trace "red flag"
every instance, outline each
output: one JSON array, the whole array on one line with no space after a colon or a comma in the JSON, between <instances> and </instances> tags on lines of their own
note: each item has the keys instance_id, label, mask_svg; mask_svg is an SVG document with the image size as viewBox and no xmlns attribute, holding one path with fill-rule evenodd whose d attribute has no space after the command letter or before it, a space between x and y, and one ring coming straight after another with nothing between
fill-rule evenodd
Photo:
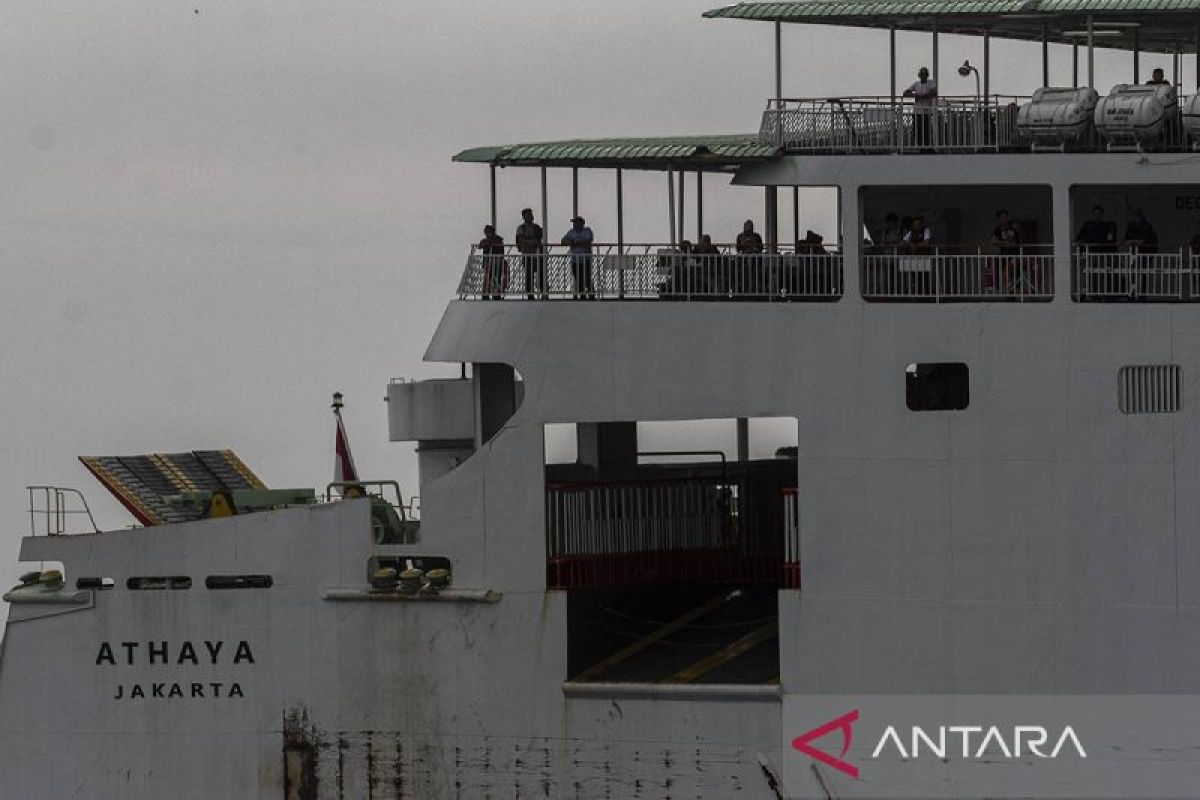
<instances>
[{"instance_id":1,"label":"red flag","mask_svg":"<svg viewBox=\"0 0 1200 800\"><path fill-rule=\"evenodd\" d=\"M335 449L334 482L345 483L358 481L359 479L340 412L342 406L340 394L336 394L333 407L336 420Z\"/></svg>"}]
</instances>

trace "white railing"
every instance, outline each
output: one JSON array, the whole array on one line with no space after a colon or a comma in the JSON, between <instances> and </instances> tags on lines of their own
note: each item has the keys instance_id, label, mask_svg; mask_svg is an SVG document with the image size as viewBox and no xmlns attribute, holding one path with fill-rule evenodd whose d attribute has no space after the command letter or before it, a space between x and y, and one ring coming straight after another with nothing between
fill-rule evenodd
<instances>
[{"instance_id":1,"label":"white railing","mask_svg":"<svg viewBox=\"0 0 1200 800\"><path fill-rule=\"evenodd\" d=\"M99 533L98 529L85 498L79 490L73 488L42 485L26 486L29 498L30 536L47 535L62 535L74 532ZM75 518L87 517L88 530L84 531L73 530L69 522Z\"/></svg>"},{"instance_id":2,"label":"white railing","mask_svg":"<svg viewBox=\"0 0 1200 800\"><path fill-rule=\"evenodd\" d=\"M917 106L910 100L879 97L817 98L770 100L763 115L758 139L761 143L779 145L790 150L845 153L922 151L954 152L995 151L1017 147L1016 122L1018 104L1024 98L991 96L986 98L939 98L933 106Z\"/></svg>"},{"instance_id":3,"label":"white railing","mask_svg":"<svg viewBox=\"0 0 1200 800\"><path fill-rule=\"evenodd\" d=\"M1054 260L1051 246L1023 245L1002 253L995 247L951 245L899 246L869 246L863 258L862 286L864 299L871 300L974 301L1012 300L1047 301L1053 297Z\"/></svg>"},{"instance_id":4,"label":"white railing","mask_svg":"<svg viewBox=\"0 0 1200 800\"><path fill-rule=\"evenodd\" d=\"M551 484L547 486L547 541L549 557L611 555L688 550L715 550L729 545L733 518L731 506L732 488L711 480L687 479L683 480L614 483Z\"/></svg>"},{"instance_id":5,"label":"white railing","mask_svg":"<svg viewBox=\"0 0 1200 800\"><path fill-rule=\"evenodd\" d=\"M1200 258L1186 253L1182 248L1176 252L1148 253L1134 251L1116 252L1102 247L1076 247L1073 260L1075 299L1080 301L1140 300L1183 301L1200 301Z\"/></svg>"},{"instance_id":6,"label":"white railing","mask_svg":"<svg viewBox=\"0 0 1200 800\"><path fill-rule=\"evenodd\" d=\"M670 246L653 244L628 245L594 244L591 254L571 254L566 247L554 246L535 254L522 254L510 245L498 253L484 253L473 245L458 290L459 297L483 299L617 299L830 301L842 296L842 255L817 245L809 252L797 252L792 248L773 253L751 254L732 253L727 245L717 254L684 253Z\"/></svg>"}]
</instances>

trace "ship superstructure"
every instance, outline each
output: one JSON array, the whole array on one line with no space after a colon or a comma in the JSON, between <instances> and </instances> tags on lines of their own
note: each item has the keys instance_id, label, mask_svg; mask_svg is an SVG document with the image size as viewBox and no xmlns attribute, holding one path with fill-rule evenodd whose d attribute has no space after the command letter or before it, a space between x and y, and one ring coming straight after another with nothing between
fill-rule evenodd
<instances>
[{"instance_id":1,"label":"ship superstructure","mask_svg":"<svg viewBox=\"0 0 1200 800\"><path fill-rule=\"evenodd\" d=\"M775 25L777 83L753 134L488 145L455 156L491 168L493 225L500 168L540 169L542 243L475 245L425 359L463 366L462 377L387 385L390 439L418 443L420 515L386 482L346 480L319 493L202 485L161 463L137 484L171 514L140 529L68 534L55 512L22 543L22 561L62 562L65 574L33 574L15 591L0 657L0 768L6 797L714 798L1192 796L1200 770L1182 725L1200 689L1200 509L1200 430L1192 413L1200 372L1200 160L1195 149L1200 100L1182 65L1200 41L1200 5L1054 0L813 1L732 5L706 14ZM779 30L790 23L888 28L892 45L888 96L783 98ZM610 172L618 224L612 241L560 244L545 192L548 170ZM631 169L666 173L670 189L664 242L625 242L622 177ZM764 223L758 239L705 242L704 186L716 180L747 188ZM993 37L1042 42L1043 81L1023 97L996 96L989 77ZM896 31L930 33L933 94L908 96L896 65ZM822 237L803 230L794 193L807 186L837 189L838 230ZM947 33L979 36L981 60L955 67L978 91L953 97L937 37ZM691 422L731 431L734 447L649 445L653 427ZM1131 52L1129 84L1094 86L1095 47ZM1173 74L1148 86L1139 53L1173 54ZM1074 47L1072 75L1051 80L1049 45ZM936 758L920 760L917 734L886 738L884 722L919 726ZM973 725L984 747L948 745L935 731ZM753 446L782 421L792 437L776 449ZM1139 732L1132 743L1109 735L1117 717ZM548 453L554 435L571 440L570 458ZM1012 755L1040 729L1049 743ZM1142 736L1153 717L1165 739Z\"/></svg>"}]
</instances>

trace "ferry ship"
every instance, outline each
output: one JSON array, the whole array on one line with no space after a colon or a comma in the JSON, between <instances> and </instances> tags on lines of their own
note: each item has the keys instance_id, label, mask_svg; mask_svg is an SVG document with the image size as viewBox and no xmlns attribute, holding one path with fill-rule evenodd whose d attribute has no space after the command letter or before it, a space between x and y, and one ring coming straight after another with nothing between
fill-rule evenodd
<instances>
[{"instance_id":1,"label":"ferry ship","mask_svg":"<svg viewBox=\"0 0 1200 800\"><path fill-rule=\"evenodd\" d=\"M541 170L540 237L475 245L424 358L461 369L461 377L387 384L389 438L417 444L420 507L384 476L357 475L342 446L343 479L316 489L270 488L229 450L83 459L139 522L133 529L96 530L79 487L32 487L23 581L4 596L11 608L0 651L0 794L7 798L533 798L1196 797L1200 776L1195 732L1200 660L1200 431L1191 408L1200 378L1200 100L1183 66L1200 41L1197 0L803 0L726 6L704 16L773 25L775 76L754 134L482 145L454 157L490 169L492 225L501 168ZM876 97L783 97L781 28L792 23L814 38L831 25L890 31L889 93ZM705 234L704 188L720 180L762 195L761 230L724 244ZM658 244L624 240L624 176L634 169L665 175L667 232ZM1041 42L1042 84L1015 98L992 92L990 42L996 38ZM580 216L579 174L590 169L611 176L616 237L558 236L560 219ZM837 231L822 238L800 226L800 189L836 191ZM898 32L929 36L929 83L907 88L895 51ZM655 446L649 431L687 423L727 433L732 447ZM1128 52L1128 83L1096 85L1095 50ZM937 48L944 33L976 37L977 62L946 65ZM570 171L571 207L548 209L547 174ZM1141 54L1168 54L1174 67L1160 78L1140 68ZM792 440L765 452L754 444L781 422ZM1051 71L1050 51L1073 53L1071 68ZM554 456L549 441L570 441L569 458Z\"/></svg>"}]
</instances>

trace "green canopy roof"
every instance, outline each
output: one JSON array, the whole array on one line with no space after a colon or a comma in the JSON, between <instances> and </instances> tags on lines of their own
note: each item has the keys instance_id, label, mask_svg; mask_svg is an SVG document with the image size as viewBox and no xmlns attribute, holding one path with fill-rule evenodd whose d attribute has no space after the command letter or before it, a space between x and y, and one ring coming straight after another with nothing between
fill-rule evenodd
<instances>
[{"instance_id":1,"label":"green canopy roof","mask_svg":"<svg viewBox=\"0 0 1200 800\"><path fill-rule=\"evenodd\" d=\"M805 0L801 2L745 2L704 12L705 17L911 30L976 35L986 32L999 38L1041 41L1044 35L1049 42L1085 45L1086 18L1091 14L1097 34L1094 40L1097 47L1167 53L1195 52L1200 22L1200 0Z\"/></svg>"},{"instance_id":2,"label":"green canopy roof","mask_svg":"<svg viewBox=\"0 0 1200 800\"><path fill-rule=\"evenodd\" d=\"M472 148L459 153L452 159L458 162L495 164L501 166L564 166L624 168L660 170L675 167L693 170L733 170L745 163L773 158L779 154L779 147L758 144L756 134L732 135L574 140Z\"/></svg>"}]
</instances>

